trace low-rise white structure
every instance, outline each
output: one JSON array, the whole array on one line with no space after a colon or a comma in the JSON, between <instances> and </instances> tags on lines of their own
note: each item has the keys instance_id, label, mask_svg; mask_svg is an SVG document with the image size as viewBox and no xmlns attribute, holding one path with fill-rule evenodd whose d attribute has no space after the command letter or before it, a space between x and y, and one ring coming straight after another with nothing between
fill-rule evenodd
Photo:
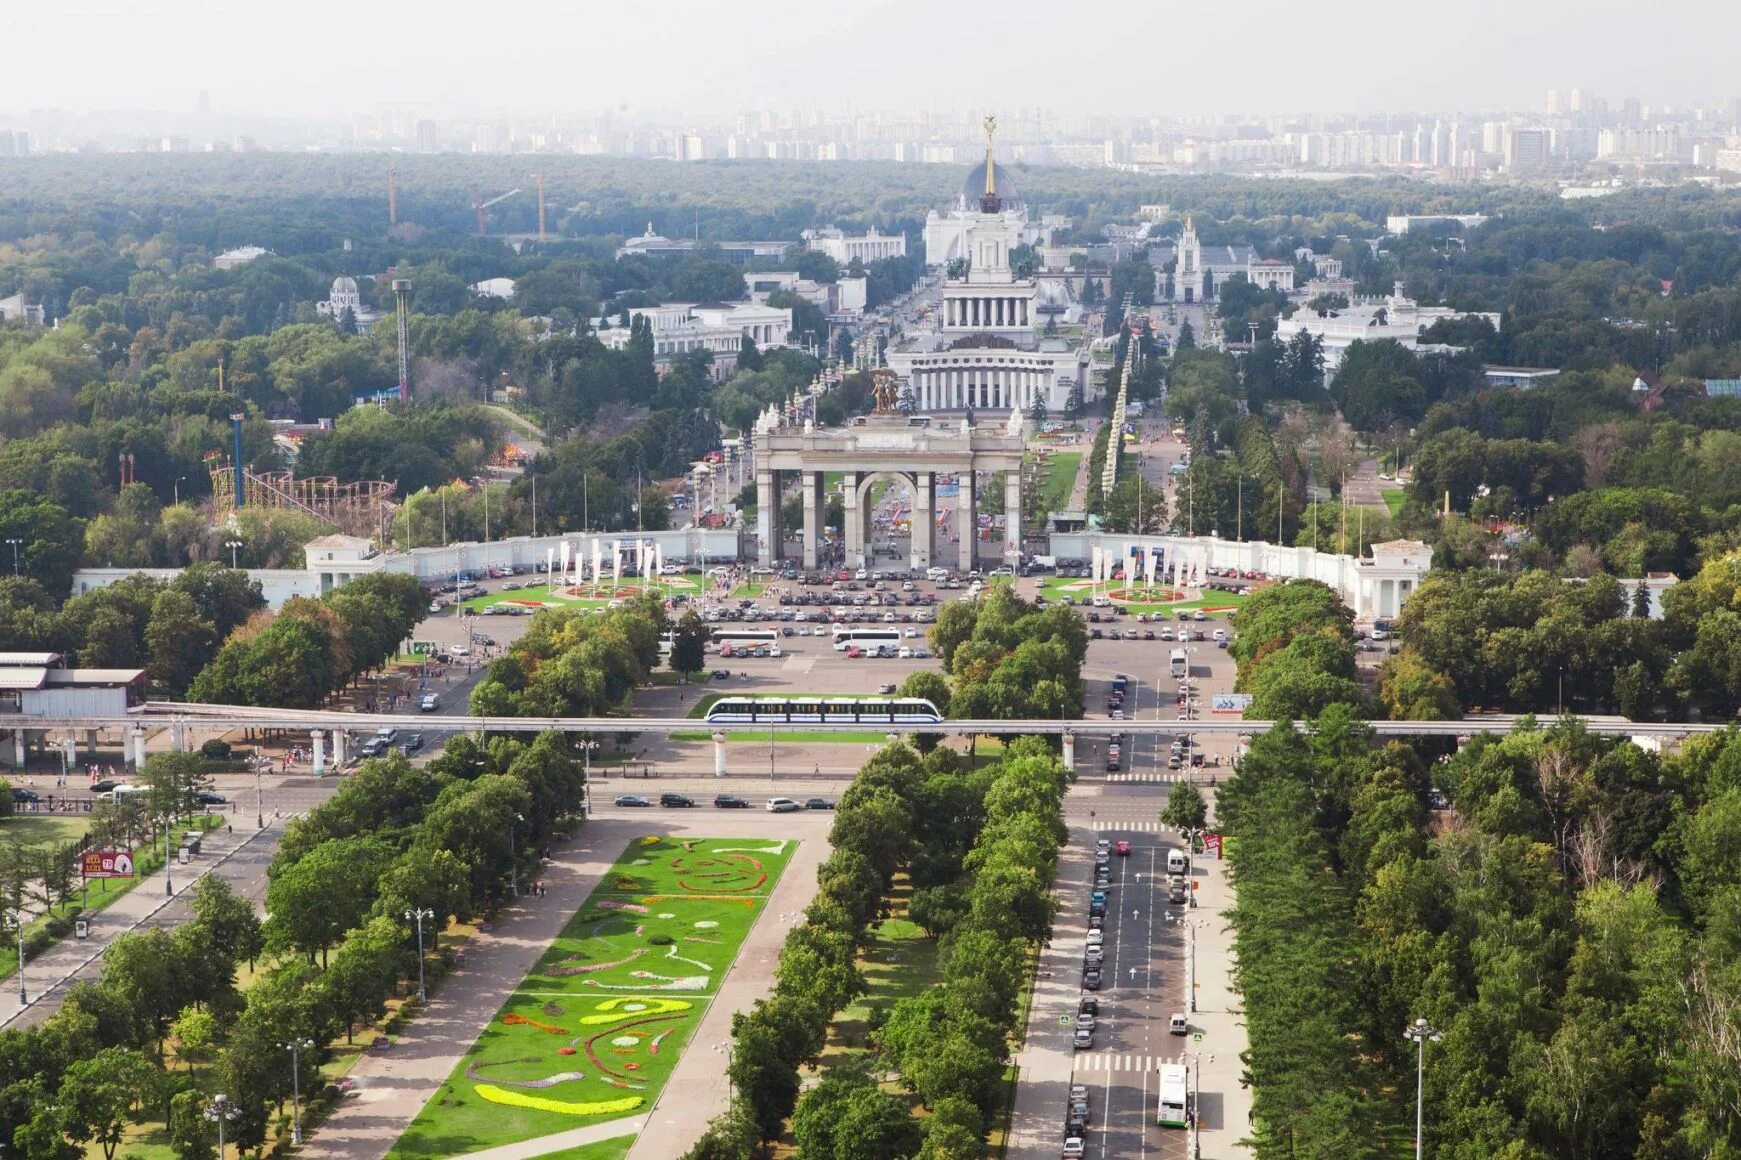
<instances>
[{"instance_id":1,"label":"low-rise white structure","mask_svg":"<svg viewBox=\"0 0 1741 1160\"><path fill-rule=\"evenodd\" d=\"M873 229L858 237L849 236L835 226L829 226L818 229L804 230L802 236L809 250L826 254L844 268L855 259L867 265L875 261L904 256L906 252L906 239L904 235L884 235Z\"/></svg>"},{"instance_id":2,"label":"low-rise white structure","mask_svg":"<svg viewBox=\"0 0 1741 1160\"><path fill-rule=\"evenodd\" d=\"M653 333L655 367L668 367L673 359L692 350L707 350L713 355L714 377L724 379L735 369L737 356L746 337L762 350L787 346L792 326L792 310L753 303L677 303L630 309L631 319L646 319ZM629 327L603 328L603 318L594 322L599 339L614 350L628 346L631 334Z\"/></svg>"},{"instance_id":3,"label":"low-rise white structure","mask_svg":"<svg viewBox=\"0 0 1741 1160\"><path fill-rule=\"evenodd\" d=\"M514 278L498 277L483 280L470 286L470 290L474 295L509 300L513 298L516 284Z\"/></svg>"},{"instance_id":4,"label":"low-rise white structure","mask_svg":"<svg viewBox=\"0 0 1741 1160\"><path fill-rule=\"evenodd\" d=\"M1051 533L1051 555L1090 559L1097 553L1142 568L1151 556L1156 560L1153 582L1184 587L1202 587L1213 569L1223 571L1230 568L1261 573L1275 579L1316 579L1334 589L1360 620L1394 616L1432 569L1432 548L1423 542L1402 540L1373 544L1367 557L1317 551L1309 547L1280 546L1262 541L1231 541L1209 536L1154 535L1138 536L1088 531Z\"/></svg>"},{"instance_id":5,"label":"low-rise white structure","mask_svg":"<svg viewBox=\"0 0 1741 1160\"><path fill-rule=\"evenodd\" d=\"M229 250L219 254L213 260L214 267L223 270L231 269L254 261L264 256L271 256L273 252L262 247L249 245Z\"/></svg>"},{"instance_id":6,"label":"low-rise white structure","mask_svg":"<svg viewBox=\"0 0 1741 1160\"><path fill-rule=\"evenodd\" d=\"M1405 296L1400 282L1389 297L1354 300L1348 309L1321 314L1304 308L1278 322L1276 341L1285 343L1301 332L1312 334L1323 342L1326 378L1333 374L1349 346L1356 341L1394 340L1412 351L1418 347L1420 334L1438 321L1447 319L1486 318L1497 332L1502 322L1498 313L1467 312L1448 307L1422 306Z\"/></svg>"},{"instance_id":7,"label":"low-rise white structure","mask_svg":"<svg viewBox=\"0 0 1741 1160\"><path fill-rule=\"evenodd\" d=\"M1389 215L1386 219L1386 232L1398 235L1406 234L1415 229L1429 229L1435 226L1454 223L1466 231L1475 229L1487 222L1488 216L1480 214L1418 214L1414 215Z\"/></svg>"},{"instance_id":8,"label":"low-rise white structure","mask_svg":"<svg viewBox=\"0 0 1741 1160\"><path fill-rule=\"evenodd\" d=\"M316 311L321 317L337 320L349 312L359 331L367 332L379 319L380 313L363 306L357 281L349 276L341 276L334 279L329 290L329 300L316 303Z\"/></svg>"}]
</instances>

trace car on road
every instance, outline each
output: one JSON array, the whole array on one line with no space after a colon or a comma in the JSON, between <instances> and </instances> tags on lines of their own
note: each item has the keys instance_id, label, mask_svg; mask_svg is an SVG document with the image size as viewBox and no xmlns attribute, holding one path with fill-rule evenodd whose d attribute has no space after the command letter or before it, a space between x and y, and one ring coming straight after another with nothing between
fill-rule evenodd
<instances>
[{"instance_id":1,"label":"car on road","mask_svg":"<svg viewBox=\"0 0 1741 1160\"><path fill-rule=\"evenodd\" d=\"M1169 902L1173 904L1182 904L1187 900L1188 892L1184 880L1181 876L1175 876L1169 884Z\"/></svg>"},{"instance_id":2,"label":"car on road","mask_svg":"<svg viewBox=\"0 0 1741 1160\"><path fill-rule=\"evenodd\" d=\"M38 794L32 790L15 787L11 790L13 803L33 803L39 800ZM220 798L220 803L224 800Z\"/></svg>"},{"instance_id":3,"label":"car on road","mask_svg":"<svg viewBox=\"0 0 1741 1160\"><path fill-rule=\"evenodd\" d=\"M1076 1019L1075 1027L1080 1030L1094 1030L1096 1025L1096 1015L1089 1013L1079 1013Z\"/></svg>"},{"instance_id":4,"label":"car on road","mask_svg":"<svg viewBox=\"0 0 1741 1160\"><path fill-rule=\"evenodd\" d=\"M90 785L89 790L92 795L100 795L110 793L115 789L125 783L112 779L105 779L94 782Z\"/></svg>"},{"instance_id":5,"label":"car on road","mask_svg":"<svg viewBox=\"0 0 1741 1160\"><path fill-rule=\"evenodd\" d=\"M653 804L646 798L639 795L629 794L625 794L615 797L614 804L619 807L649 807Z\"/></svg>"},{"instance_id":6,"label":"car on road","mask_svg":"<svg viewBox=\"0 0 1741 1160\"><path fill-rule=\"evenodd\" d=\"M749 800L733 795L721 794L714 797L713 804L716 808L750 808Z\"/></svg>"},{"instance_id":7,"label":"car on road","mask_svg":"<svg viewBox=\"0 0 1741 1160\"><path fill-rule=\"evenodd\" d=\"M422 695L419 702L419 708L421 712L437 712L440 707L439 697L436 693L430 692Z\"/></svg>"},{"instance_id":8,"label":"car on road","mask_svg":"<svg viewBox=\"0 0 1741 1160\"><path fill-rule=\"evenodd\" d=\"M1123 856L1128 856L1132 851L1132 846L1129 840L1120 839L1116 843L1114 849L1117 854Z\"/></svg>"},{"instance_id":9,"label":"car on road","mask_svg":"<svg viewBox=\"0 0 1741 1160\"><path fill-rule=\"evenodd\" d=\"M1101 962L1105 956L1104 947L1100 945L1093 945L1086 948L1084 954L1084 960L1085 966L1093 966Z\"/></svg>"},{"instance_id":10,"label":"car on road","mask_svg":"<svg viewBox=\"0 0 1741 1160\"><path fill-rule=\"evenodd\" d=\"M1063 1144L1062 1157L1066 1160L1074 1160L1085 1156L1086 1152L1084 1139L1080 1137L1068 1137Z\"/></svg>"},{"instance_id":11,"label":"car on road","mask_svg":"<svg viewBox=\"0 0 1741 1160\"><path fill-rule=\"evenodd\" d=\"M696 806L694 799L682 794L674 793L661 793L658 805L665 808L688 808Z\"/></svg>"},{"instance_id":12,"label":"car on road","mask_svg":"<svg viewBox=\"0 0 1741 1160\"><path fill-rule=\"evenodd\" d=\"M416 752L424 746L425 740L422 734L414 734L405 736L398 745L404 753L408 755Z\"/></svg>"},{"instance_id":13,"label":"car on road","mask_svg":"<svg viewBox=\"0 0 1741 1160\"><path fill-rule=\"evenodd\" d=\"M1121 762L1116 758L1109 757L1105 765L1105 771L1109 773L1116 773L1121 771Z\"/></svg>"},{"instance_id":14,"label":"car on road","mask_svg":"<svg viewBox=\"0 0 1741 1160\"><path fill-rule=\"evenodd\" d=\"M1083 996L1079 1001L1079 1013L1084 1013L1098 1015L1099 1010L1099 1006L1097 998L1090 996Z\"/></svg>"},{"instance_id":15,"label":"car on road","mask_svg":"<svg viewBox=\"0 0 1741 1160\"><path fill-rule=\"evenodd\" d=\"M711 674L713 680L721 681L729 679L731 675L730 670L724 669L714 669Z\"/></svg>"},{"instance_id":16,"label":"car on road","mask_svg":"<svg viewBox=\"0 0 1741 1160\"><path fill-rule=\"evenodd\" d=\"M820 797L810 797L804 803L804 808L808 810L833 810L836 804L831 800Z\"/></svg>"},{"instance_id":17,"label":"car on road","mask_svg":"<svg viewBox=\"0 0 1741 1160\"><path fill-rule=\"evenodd\" d=\"M1101 972L1097 967L1085 969L1083 976L1083 989L1090 991L1098 991L1101 986Z\"/></svg>"},{"instance_id":18,"label":"car on road","mask_svg":"<svg viewBox=\"0 0 1741 1160\"><path fill-rule=\"evenodd\" d=\"M780 813L800 811L803 807L796 800L786 797L775 797L768 800L766 808L770 812Z\"/></svg>"},{"instance_id":19,"label":"car on road","mask_svg":"<svg viewBox=\"0 0 1741 1160\"><path fill-rule=\"evenodd\" d=\"M1104 937L1104 932L1100 929L1091 929L1087 936L1087 944L1091 946L1097 946L1102 945Z\"/></svg>"},{"instance_id":20,"label":"car on road","mask_svg":"<svg viewBox=\"0 0 1741 1160\"><path fill-rule=\"evenodd\" d=\"M1072 1037L1073 1048L1077 1050L1086 1050L1093 1048L1093 1033L1091 1029L1077 1028Z\"/></svg>"},{"instance_id":21,"label":"car on road","mask_svg":"<svg viewBox=\"0 0 1741 1160\"><path fill-rule=\"evenodd\" d=\"M1176 1012L1171 1015L1169 1021L1169 1034L1183 1036L1189 1033L1189 1021L1185 1014Z\"/></svg>"}]
</instances>

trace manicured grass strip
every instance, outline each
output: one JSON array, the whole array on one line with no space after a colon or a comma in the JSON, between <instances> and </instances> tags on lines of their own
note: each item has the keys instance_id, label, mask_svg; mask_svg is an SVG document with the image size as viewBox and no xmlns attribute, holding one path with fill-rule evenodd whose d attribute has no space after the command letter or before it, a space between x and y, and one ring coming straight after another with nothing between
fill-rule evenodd
<instances>
[{"instance_id":1,"label":"manicured grass strip","mask_svg":"<svg viewBox=\"0 0 1741 1160\"><path fill-rule=\"evenodd\" d=\"M763 839L671 840L649 836L630 845L486 1027L468 1053L388 1154L395 1158L447 1157L645 1113L653 1105L793 851L794 842ZM580 1150L576 1155L615 1156L618 1152Z\"/></svg>"},{"instance_id":2,"label":"manicured grass strip","mask_svg":"<svg viewBox=\"0 0 1741 1160\"><path fill-rule=\"evenodd\" d=\"M1082 452L1061 452L1053 455L1048 463L1039 498L1039 511L1050 513L1064 509L1068 503L1075 481L1079 472Z\"/></svg>"},{"instance_id":3,"label":"manicured grass strip","mask_svg":"<svg viewBox=\"0 0 1741 1160\"><path fill-rule=\"evenodd\" d=\"M1395 518L1400 512L1406 500L1406 491L1402 489L1382 489L1380 494L1391 517Z\"/></svg>"}]
</instances>

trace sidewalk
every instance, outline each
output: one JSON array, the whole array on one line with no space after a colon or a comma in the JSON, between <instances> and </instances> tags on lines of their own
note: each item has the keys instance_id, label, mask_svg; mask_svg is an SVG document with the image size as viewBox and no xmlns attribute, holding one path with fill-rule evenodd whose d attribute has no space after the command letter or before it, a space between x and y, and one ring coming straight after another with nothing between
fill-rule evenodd
<instances>
[{"instance_id":1,"label":"sidewalk","mask_svg":"<svg viewBox=\"0 0 1741 1160\"><path fill-rule=\"evenodd\" d=\"M1077 945L1062 938L1056 938L1041 951L1023 1047L1014 1058L1018 1079L1006 1154L1016 1157L1057 1153L1059 1109L1065 1105L1075 1063L1074 1050L1068 1039L1056 1034L1055 1020L1058 1010L1074 1010L1081 993L1079 978L1080 951ZM1062 851L1054 894L1073 897L1085 896L1089 886L1095 830L1072 825L1069 844Z\"/></svg>"},{"instance_id":2,"label":"sidewalk","mask_svg":"<svg viewBox=\"0 0 1741 1160\"><path fill-rule=\"evenodd\" d=\"M1234 903L1234 894L1226 878L1227 863L1201 854L1193 860L1201 881L1194 917L1210 920L1197 930L1196 957L1197 1002L1193 1025L1202 1028L1202 1042L1192 1046L1201 1053L1199 1082L1200 1154L1205 1160L1249 1157L1250 1151L1241 1143L1250 1129L1251 1091L1242 1085L1243 1066L1240 1057L1248 1045L1242 1000L1233 985L1231 974L1236 962L1231 924L1224 914Z\"/></svg>"},{"instance_id":3,"label":"sidewalk","mask_svg":"<svg viewBox=\"0 0 1741 1160\"><path fill-rule=\"evenodd\" d=\"M0 1020L0 1027L34 1024L57 1008L66 987L95 963L117 936L139 929L187 894L197 879L222 867L232 856L257 841L276 842L288 817L257 831L251 824L241 833L230 833L221 828L210 832L202 844L202 854L189 865L175 864L170 868L175 895L166 897L163 869L142 878L132 890L90 917L90 936L82 941L69 936L24 965L24 973L31 1006L17 1009ZM16 977L0 985L0 992L8 985L16 989Z\"/></svg>"}]
</instances>

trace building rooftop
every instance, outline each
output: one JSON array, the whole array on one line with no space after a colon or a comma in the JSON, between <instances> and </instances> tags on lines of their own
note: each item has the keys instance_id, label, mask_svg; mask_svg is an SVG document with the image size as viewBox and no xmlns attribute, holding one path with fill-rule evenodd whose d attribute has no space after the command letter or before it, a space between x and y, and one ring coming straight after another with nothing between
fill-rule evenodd
<instances>
[{"instance_id":1,"label":"building rooftop","mask_svg":"<svg viewBox=\"0 0 1741 1160\"><path fill-rule=\"evenodd\" d=\"M127 669L117 668L90 668L86 669L52 669L47 671L45 683L50 686L108 686L137 684L144 680L146 670L142 668Z\"/></svg>"},{"instance_id":2,"label":"building rooftop","mask_svg":"<svg viewBox=\"0 0 1741 1160\"><path fill-rule=\"evenodd\" d=\"M58 664L62 659L62 654L55 652L6 651L0 653L0 668L11 667L48 667Z\"/></svg>"}]
</instances>

